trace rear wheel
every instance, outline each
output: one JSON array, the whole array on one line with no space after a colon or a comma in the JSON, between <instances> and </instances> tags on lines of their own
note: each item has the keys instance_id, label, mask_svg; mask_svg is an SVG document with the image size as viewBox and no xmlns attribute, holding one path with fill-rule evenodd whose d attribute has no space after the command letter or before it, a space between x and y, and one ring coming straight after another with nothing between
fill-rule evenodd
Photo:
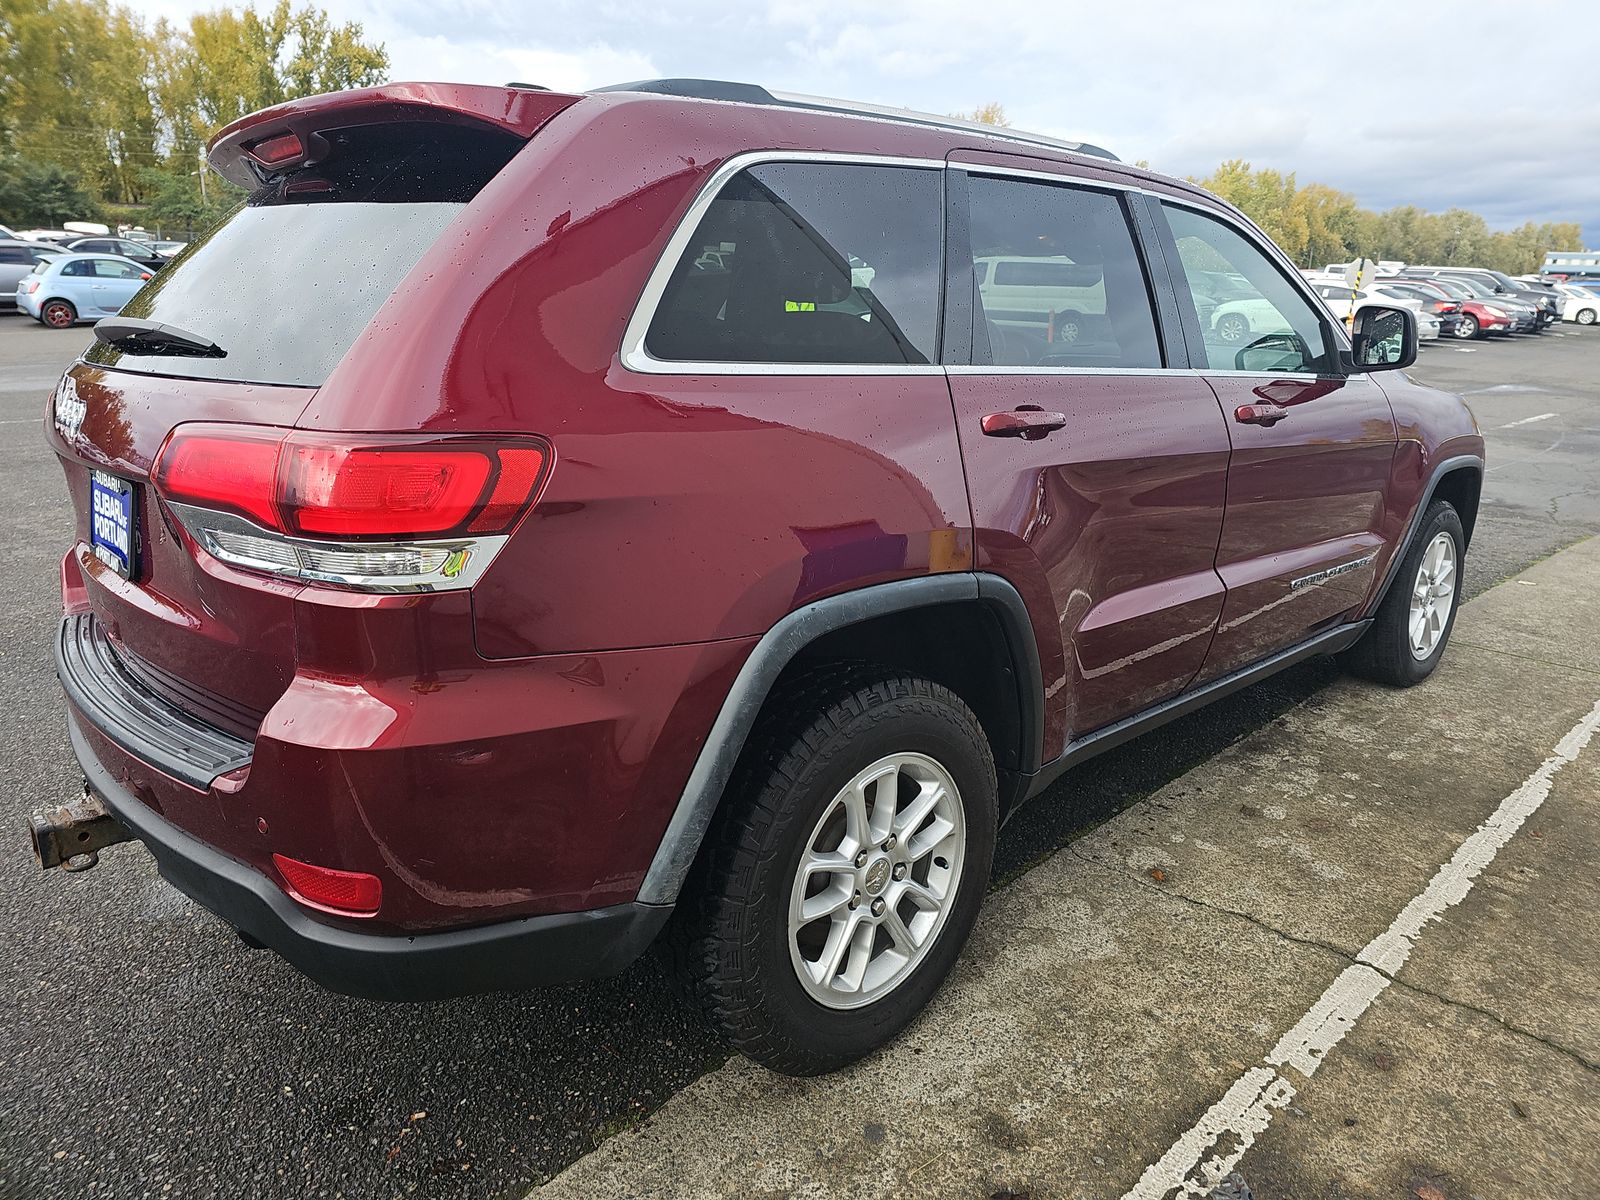
<instances>
[{"instance_id":1,"label":"rear wheel","mask_svg":"<svg viewBox=\"0 0 1600 1200\"><path fill-rule=\"evenodd\" d=\"M1586 308L1580 310L1576 315L1575 319L1577 324L1584 325L1594 325L1600 317L1600 310Z\"/></svg>"},{"instance_id":2,"label":"rear wheel","mask_svg":"<svg viewBox=\"0 0 1600 1200\"><path fill-rule=\"evenodd\" d=\"M737 1049L773 1070L796 1075L819 1074L859 1059L891 1040L919 1013L949 973L971 929L986 890L997 824L997 792L990 747L975 714L950 690L921 678L834 668L786 691L741 762L729 808L720 816L667 942L693 994L714 1026Z\"/></svg>"},{"instance_id":3,"label":"rear wheel","mask_svg":"<svg viewBox=\"0 0 1600 1200\"><path fill-rule=\"evenodd\" d=\"M50 299L41 307L39 320L49 328L66 329L75 325L78 319L78 312L71 303L63 299Z\"/></svg>"},{"instance_id":4,"label":"rear wheel","mask_svg":"<svg viewBox=\"0 0 1600 1200\"><path fill-rule=\"evenodd\" d=\"M1430 505L1368 632L1344 657L1345 667L1356 675L1394 686L1411 686L1427 678L1437 666L1452 631L1459 600L1465 544L1463 528L1456 510L1447 501L1439 500Z\"/></svg>"},{"instance_id":5,"label":"rear wheel","mask_svg":"<svg viewBox=\"0 0 1600 1200\"><path fill-rule=\"evenodd\" d=\"M1456 336L1461 339L1472 339L1477 337L1479 332L1479 324L1475 316L1468 314L1463 314L1456 330Z\"/></svg>"},{"instance_id":6,"label":"rear wheel","mask_svg":"<svg viewBox=\"0 0 1600 1200\"><path fill-rule=\"evenodd\" d=\"M1051 340L1055 343L1070 345L1079 341L1082 335L1081 314L1070 310L1057 315L1051 330Z\"/></svg>"}]
</instances>

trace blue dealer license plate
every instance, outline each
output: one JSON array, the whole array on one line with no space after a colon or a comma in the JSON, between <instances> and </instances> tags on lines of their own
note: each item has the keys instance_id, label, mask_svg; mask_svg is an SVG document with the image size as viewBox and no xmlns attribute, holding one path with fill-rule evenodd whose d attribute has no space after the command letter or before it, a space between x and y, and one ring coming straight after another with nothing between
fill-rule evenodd
<instances>
[{"instance_id":1,"label":"blue dealer license plate","mask_svg":"<svg viewBox=\"0 0 1600 1200\"><path fill-rule=\"evenodd\" d=\"M90 546L97 557L124 577L131 577L135 567L135 491L130 482L97 470L91 472L90 489Z\"/></svg>"}]
</instances>

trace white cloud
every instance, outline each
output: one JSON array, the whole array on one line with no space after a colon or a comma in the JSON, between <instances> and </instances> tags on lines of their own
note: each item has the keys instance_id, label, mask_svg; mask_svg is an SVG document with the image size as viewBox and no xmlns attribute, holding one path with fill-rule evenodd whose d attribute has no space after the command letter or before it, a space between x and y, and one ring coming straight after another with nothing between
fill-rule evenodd
<instances>
[{"instance_id":1,"label":"white cloud","mask_svg":"<svg viewBox=\"0 0 1600 1200\"><path fill-rule=\"evenodd\" d=\"M715 77L945 113L999 100L1019 127L1100 143L1127 159L1145 158L1173 174L1206 174L1222 159L1242 158L1353 192L1367 205L1476 208L1498 224L1565 219L1585 222L1591 242L1600 242L1600 106L1584 102L1585 86L1551 79L1549 47L1600 44L1600 4L1593 0L1549 0L1535 7L1458 9L1389 0L1233 0L1221 6L1185 0L943 0L769 0L730 5L724 0L543 0L536 6L501 0L320 0L338 20L358 20L391 51L394 77L503 82L514 79L573 89L658 75ZM141 9L173 16L215 6L217 0L146 0Z\"/></svg>"}]
</instances>

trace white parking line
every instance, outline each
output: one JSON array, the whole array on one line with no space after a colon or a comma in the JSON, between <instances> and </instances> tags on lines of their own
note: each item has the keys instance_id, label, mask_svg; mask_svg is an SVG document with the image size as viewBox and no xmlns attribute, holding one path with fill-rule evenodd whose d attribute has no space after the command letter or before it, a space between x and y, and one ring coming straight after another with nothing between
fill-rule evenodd
<instances>
[{"instance_id":1,"label":"white parking line","mask_svg":"<svg viewBox=\"0 0 1600 1200\"><path fill-rule=\"evenodd\" d=\"M1309 1079L1353 1025L1381 994L1404 965L1425 927L1467 896L1475 880L1550 794L1554 776L1586 747L1600 725L1599 701L1557 744L1553 753L1498 806L1396 918L1387 930L1369 942L1296 1025L1283 1036L1261 1064L1244 1073L1158 1161L1150 1165L1123 1200L1166 1200L1178 1197L1205 1197L1221 1183L1270 1123L1273 1112L1289 1105L1297 1091L1292 1076Z\"/></svg>"},{"instance_id":2,"label":"white parking line","mask_svg":"<svg viewBox=\"0 0 1600 1200\"><path fill-rule=\"evenodd\" d=\"M1559 414L1552 412L1547 412L1541 414L1504 424L1498 428L1506 429L1531 423L1538 422L1553 418Z\"/></svg>"}]
</instances>

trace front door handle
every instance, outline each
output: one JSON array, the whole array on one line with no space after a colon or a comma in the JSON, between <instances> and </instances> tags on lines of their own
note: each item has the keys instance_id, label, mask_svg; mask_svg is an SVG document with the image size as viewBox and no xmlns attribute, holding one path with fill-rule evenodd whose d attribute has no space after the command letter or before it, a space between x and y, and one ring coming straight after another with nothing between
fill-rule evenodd
<instances>
[{"instance_id":1,"label":"front door handle","mask_svg":"<svg viewBox=\"0 0 1600 1200\"><path fill-rule=\"evenodd\" d=\"M981 422L982 431L985 435L1000 437L1018 437L1030 440L1042 438L1066 425L1068 419L1064 413L1043 411L1036 408L1029 407L1014 410L991 413L984 416Z\"/></svg>"},{"instance_id":2,"label":"front door handle","mask_svg":"<svg viewBox=\"0 0 1600 1200\"><path fill-rule=\"evenodd\" d=\"M1237 407L1234 414L1235 420L1241 423L1261 425L1269 427L1289 415L1288 410L1283 406L1273 403L1264 403L1260 404L1247 404Z\"/></svg>"}]
</instances>

